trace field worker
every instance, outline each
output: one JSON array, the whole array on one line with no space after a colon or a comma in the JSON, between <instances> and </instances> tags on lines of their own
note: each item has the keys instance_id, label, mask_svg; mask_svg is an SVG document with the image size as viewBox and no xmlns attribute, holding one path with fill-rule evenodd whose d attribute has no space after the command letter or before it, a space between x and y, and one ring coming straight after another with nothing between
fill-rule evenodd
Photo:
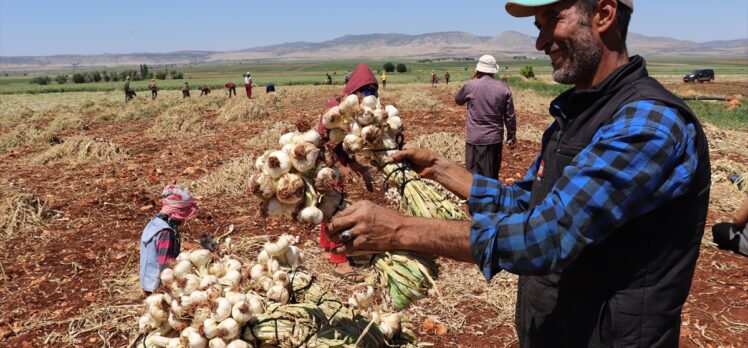
<instances>
[{"instance_id":1,"label":"field worker","mask_svg":"<svg viewBox=\"0 0 748 348\"><path fill-rule=\"evenodd\" d=\"M183 95L183 99L189 97L190 97L190 89L189 85L187 81L185 81L182 90Z\"/></svg>"},{"instance_id":2,"label":"field worker","mask_svg":"<svg viewBox=\"0 0 748 348\"><path fill-rule=\"evenodd\" d=\"M244 83L247 97L250 99L252 98L252 77L250 73L251 72L246 72L245 76L244 77Z\"/></svg>"},{"instance_id":3,"label":"field worker","mask_svg":"<svg viewBox=\"0 0 748 348\"><path fill-rule=\"evenodd\" d=\"M383 71L381 75L382 88L385 89L386 89L386 85L387 79L386 71Z\"/></svg>"},{"instance_id":4,"label":"field worker","mask_svg":"<svg viewBox=\"0 0 748 348\"><path fill-rule=\"evenodd\" d=\"M211 90L210 89L207 85L204 85L200 88L201 92L200 96L206 95L206 96L210 94Z\"/></svg>"},{"instance_id":5,"label":"field worker","mask_svg":"<svg viewBox=\"0 0 748 348\"><path fill-rule=\"evenodd\" d=\"M465 149L465 166L471 173L498 180L502 157L502 144L504 136L504 126L506 126L506 144L512 148L516 145L516 120L512 94L508 86L504 83L495 79L494 75L498 72L498 66L493 56L485 55L479 59L472 80L463 85L455 96L455 102L461 106L467 104L467 129Z\"/></svg>"},{"instance_id":6,"label":"field worker","mask_svg":"<svg viewBox=\"0 0 748 348\"><path fill-rule=\"evenodd\" d=\"M125 95L125 99L126 103L130 101L128 100L132 99L129 86L130 84L130 76L126 76L123 88Z\"/></svg>"},{"instance_id":7,"label":"field worker","mask_svg":"<svg viewBox=\"0 0 748 348\"><path fill-rule=\"evenodd\" d=\"M449 72L446 72L444 76L445 82L446 85L448 86L451 76Z\"/></svg>"},{"instance_id":8,"label":"field worker","mask_svg":"<svg viewBox=\"0 0 748 348\"><path fill-rule=\"evenodd\" d=\"M341 174L341 191L343 187L343 179L350 179L355 175L361 176L364 181L368 191L373 191L372 178L367 167L357 162L344 151L342 144L338 144L334 147L326 143L329 139L320 117L319 124L317 130L322 138L322 147L333 156L339 165L337 166ZM325 106L326 110L338 105L341 100L351 94L356 94L362 97L371 95L378 96L378 84L375 76L366 64L360 64L352 73L348 83L344 87L342 95L329 101ZM353 269L347 257L341 254L332 252L339 244L331 243L327 237L326 230L326 224L322 222L320 232L320 245L326 252L330 252L329 262L335 265L332 273L339 277L352 282L364 282L364 277Z\"/></svg>"},{"instance_id":9,"label":"field worker","mask_svg":"<svg viewBox=\"0 0 748 348\"><path fill-rule=\"evenodd\" d=\"M151 91L152 96L152 100L155 100L157 96L158 87L155 79L151 79L149 84L148 87Z\"/></svg>"},{"instance_id":10,"label":"field worker","mask_svg":"<svg viewBox=\"0 0 748 348\"><path fill-rule=\"evenodd\" d=\"M438 81L436 71L432 69L431 79L432 85L433 86L435 87L436 86Z\"/></svg>"},{"instance_id":11,"label":"field worker","mask_svg":"<svg viewBox=\"0 0 748 348\"><path fill-rule=\"evenodd\" d=\"M347 85L349 81L350 77L349 72L348 74L347 69L344 73L344 84Z\"/></svg>"},{"instance_id":12,"label":"field worker","mask_svg":"<svg viewBox=\"0 0 748 348\"><path fill-rule=\"evenodd\" d=\"M738 210L733 217L732 223L725 222L716 224L712 227L713 239L719 248L725 250L729 250L748 257L748 196L746 196Z\"/></svg>"},{"instance_id":13,"label":"field worker","mask_svg":"<svg viewBox=\"0 0 748 348\"><path fill-rule=\"evenodd\" d=\"M236 95L236 85L232 82L230 81L225 84L225 88L227 88L229 98L231 98L232 92L235 97Z\"/></svg>"},{"instance_id":14,"label":"field worker","mask_svg":"<svg viewBox=\"0 0 748 348\"><path fill-rule=\"evenodd\" d=\"M180 252L180 240L177 228L184 222L193 219L199 212L197 203L186 188L170 184L165 186L162 192L162 208L158 214L150 220L143 231L140 242L140 282L146 296L152 292L160 286L160 272L169 266L170 262L176 258Z\"/></svg>"},{"instance_id":15,"label":"field worker","mask_svg":"<svg viewBox=\"0 0 748 348\"><path fill-rule=\"evenodd\" d=\"M270 82L266 84L266 93L276 92L275 91L275 84L272 82Z\"/></svg>"},{"instance_id":16,"label":"field worker","mask_svg":"<svg viewBox=\"0 0 748 348\"><path fill-rule=\"evenodd\" d=\"M555 120L542 137L542 149L523 180L507 186L494 179L472 174L461 166L425 150L409 149L393 154L393 160L408 159L420 175L437 181L461 197L467 197L472 221L450 221L402 216L391 210L361 200L333 217L328 232L332 242L345 244L336 251L348 254L357 250L411 250L476 263L487 280L503 270L519 275L516 324L520 347L576 347L597 346L678 347L682 307L688 295L706 221L710 183L710 164L706 139L699 122L689 107L648 75L644 58L627 54L626 35L634 4L633 0L509 0L505 7L509 14L518 17L533 16L539 32L535 47L551 57L554 81L575 86L552 101L549 110ZM429 231L429 238L423 238L423 231Z\"/></svg>"},{"instance_id":17,"label":"field worker","mask_svg":"<svg viewBox=\"0 0 748 348\"><path fill-rule=\"evenodd\" d=\"M332 78L330 74L328 73L326 73L326 80L325 84L328 85L332 85Z\"/></svg>"}]
</instances>

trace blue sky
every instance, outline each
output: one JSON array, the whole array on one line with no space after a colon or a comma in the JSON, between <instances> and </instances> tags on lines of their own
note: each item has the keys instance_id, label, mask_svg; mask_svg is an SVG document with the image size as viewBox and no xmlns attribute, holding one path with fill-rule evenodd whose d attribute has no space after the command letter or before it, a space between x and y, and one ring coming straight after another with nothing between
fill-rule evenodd
<instances>
[{"instance_id":1,"label":"blue sky","mask_svg":"<svg viewBox=\"0 0 748 348\"><path fill-rule=\"evenodd\" d=\"M104 0L0 0L0 56L148 52L169 52L179 50L234 50L293 41L324 41L348 34L389 33L416 34L443 31L464 31L474 34L491 36L510 29L534 36L535 30L531 20L510 18L503 10L504 0L439 0L421 1L403 0L358 1L246 0L242 1L210 0L195 1L137 0L114 1ZM699 42L743 38L748 38L748 0L637 0L630 31L652 36L665 36Z\"/></svg>"}]
</instances>

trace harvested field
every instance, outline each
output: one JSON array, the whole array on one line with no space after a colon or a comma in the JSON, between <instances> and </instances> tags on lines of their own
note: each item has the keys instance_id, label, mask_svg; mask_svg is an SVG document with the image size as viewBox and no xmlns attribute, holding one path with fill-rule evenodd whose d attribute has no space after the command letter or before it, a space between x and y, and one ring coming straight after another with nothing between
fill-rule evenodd
<instances>
[{"instance_id":1,"label":"harvested field","mask_svg":"<svg viewBox=\"0 0 748 348\"><path fill-rule=\"evenodd\" d=\"M158 210L162 185L174 182L191 187L200 203L202 214L179 229L184 248L194 248L202 235L222 236L232 224L230 253L242 260L253 259L262 243L284 233L297 235L306 254L307 264L322 284L340 295L350 291L350 285L331 275L332 267L317 244L319 229L297 223L267 220L258 215L258 200L245 193L245 183L253 168L253 160L265 149L276 145L279 136L292 128L295 120L305 119L316 124L323 105L339 91L339 86L282 87L274 94L259 93L257 99L227 98L220 94L183 100L169 95L154 101L139 99L125 106L120 93L76 93L3 96L0 112L0 241L0 346L75 347L126 346L137 334L137 316L142 312L143 303L137 279L139 240L144 225ZM404 311L415 326L420 342L440 347L517 346L513 324L517 276L503 272L487 283L475 265L442 260L437 292ZM748 328L748 259L716 249L707 228L691 292L684 309L680 344L685 347L745 346ZM382 94L383 103L396 103L404 117L406 139L460 161L464 155L465 108L456 106L452 101L458 82L446 88L426 84L390 85ZM712 152L714 182L708 225L727 220L743 195L726 177L748 167L748 130L706 126ZM520 138L515 149L505 148L500 180L509 183L522 178L539 150L539 136L551 120L546 114L549 97L530 90L514 90ZM374 192L367 192L358 176L346 184L352 201L367 199L384 205L387 201L381 186L382 176L377 174ZM63 143L52 145L53 136Z\"/></svg>"}]
</instances>

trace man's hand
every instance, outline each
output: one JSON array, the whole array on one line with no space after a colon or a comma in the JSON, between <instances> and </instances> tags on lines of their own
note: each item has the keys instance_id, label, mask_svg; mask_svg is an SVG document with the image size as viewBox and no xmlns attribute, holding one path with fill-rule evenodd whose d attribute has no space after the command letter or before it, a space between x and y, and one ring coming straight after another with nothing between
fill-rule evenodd
<instances>
[{"instance_id":1,"label":"man's hand","mask_svg":"<svg viewBox=\"0 0 748 348\"><path fill-rule=\"evenodd\" d=\"M398 237L398 231L407 218L389 209L377 205L369 201L359 201L348 207L334 216L326 231L328 238L335 243L340 243L344 245L333 251L337 253L349 254L357 250L376 251L386 251L398 249L399 242ZM351 237L345 238L340 234L345 230Z\"/></svg>"},{"instance_id":2,"label":"man's hand","mask_svg":"<svg viewBox=\"0 0 748 348\"><path fill-rule=\"evenodd\" d=\"M506 142L507 146L511 149L514 149L516 146L516 139L508 139Z\"/></svg>"},{"instance_id":3,"label":"man's hand","mask_svg":"<svg viewBox=\"0 0 748 348\"><path fill-rule=\"evenodd\" d=\"M398 162L407 159L412 165L414 170L421 176L428 179L433 179L435 174L435 165L438 158L432 151L417 148L406 145L404 149L395 153L390 156L393 162Z\"/></svg>"}]
</instances>

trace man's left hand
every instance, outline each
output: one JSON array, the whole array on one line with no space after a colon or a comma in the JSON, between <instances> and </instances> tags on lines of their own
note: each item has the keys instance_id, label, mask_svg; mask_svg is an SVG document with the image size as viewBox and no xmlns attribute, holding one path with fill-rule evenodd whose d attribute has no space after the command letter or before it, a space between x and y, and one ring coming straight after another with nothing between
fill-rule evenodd
<instances>
[{"instance_id":1,"label":"man's left hand","mask_svg":"<svg viewBox=\"0 0 748 348\"><path fill-rule=\"evenodd\" d=\"M398 230L405 217L392 210L377 205L369 201L359 201L348 207L334 216L326 231L329 239L334 242L343 244L343 246L335 249L335 253L349 254L357 250L376 251L385 251L398 249ZM346 238L341 233L345 231L350 236Z\"/></svg>"},{"instance_id":2,"label":"man's left hand","mask_svg":"<svg viewBox=\"0 0 748 348\"><path fill-rule=\"evenodd\" d=\"M511 149L514 149L516 146L516 139L510 139L506 141L507 146Z\"/></svg>"}]
</instances>

